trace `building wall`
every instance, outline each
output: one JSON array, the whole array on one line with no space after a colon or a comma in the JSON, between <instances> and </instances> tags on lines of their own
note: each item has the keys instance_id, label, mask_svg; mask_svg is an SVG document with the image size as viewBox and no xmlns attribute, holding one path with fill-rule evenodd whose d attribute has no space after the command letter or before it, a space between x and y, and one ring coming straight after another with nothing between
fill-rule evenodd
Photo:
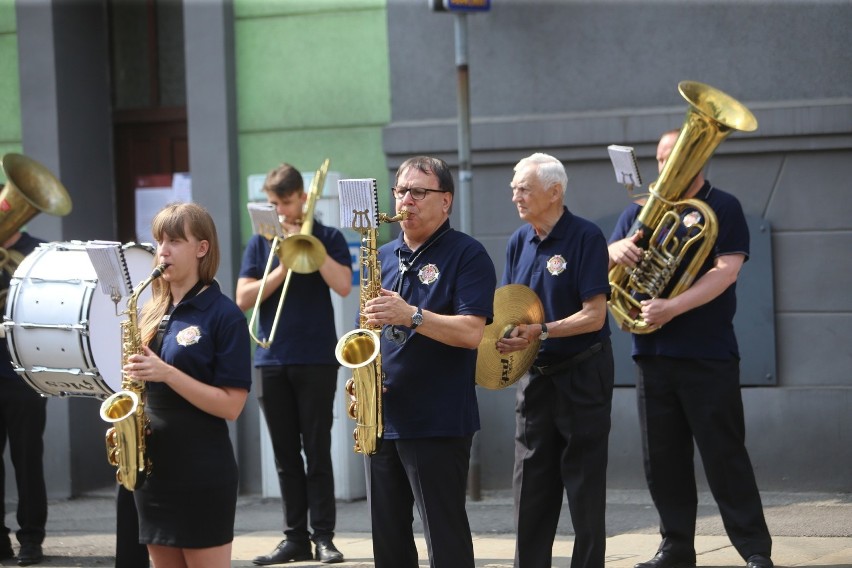
<instances>
[{"instance_id":1,"label":"building wall","mask_svg":"<svg viewBox=\"0 0 852 568\"><path fill-rule=\"evenodd\" d=\"M5 88L0 91L0 116L5 117L0 123L0 155L10 152L20 152L21 139L19 86L17 32L15 16L14 3L8 0L0 2L0 74L3 78Z\"/></svg>"},{"instance_id":2,"label":"building wall","mask_svg":"<svg viewBox=\"0 0 852 568\"><path fill-rule=\"evenodd\" d=\"M255 0L234 0L235 62L241 237L244 246L251 234L251 223L244 207L248 197L247 178L252 175L264 175L282 162L291 163L304 174L315 173L325 158L330 158L330 170L350 178L377 178L380 187L387 187L387 175L382 147L382 129L390 119L388 53L385 0L320 0L277 2L259 2ZM243 491L257 494L262 488L260 417L257 402L259 381L255 381L255 389L240 420L239 446ZM336 475L341 476L348 470L345 463L336 463ZM354 313L345 320L353 321ZM349 439L347 425L346 446Z\"/></svg>"},{"instance_id":3,"label":"building wall","mask_svg":"<svg viewBox=\"0 0 852 568\"><path fill-rule=\"evenodd\" d=\"M390 110L385 0L335 0L283 2L259 2L252 0L236 0L235 11L238 117L241 190L246 195L246 178L252 174L264 174L283 162L288 162L304 173L314 172L326 157L331 159L330 169L349 177L375 177L383 187L387 181L381 144L381 129L389 120ZM246 213L242 224L245 241L250 236L251 226Z\"/></svg>"},{"instance_id":4,"label":"building wall","mask_svg":"<svg viewBox=\"0 0 852 568\"><path fill-rule=\"evenodd\" d=\"M1 98L5 112L2 138L3 150L20 152L44 165L68 190L73 202L72 212L63 218L40 213L24 226L26 230L48 241L61 241L114 238L115 227L110 140L108 92L104 91L107 67L92 64L106 55L106 37L99 18L102 6L97 1L77 4L17 3L3 1L0 5L4 49L0 54L6 88ZM110 483L114 476L103 455L103 425L98 416L99 401L85 398L57 399L48 400L44 464L48 495L52 498L65 497ZM56 279L73 279L75 275L56 273ZM89 330L97 342L97 324ZM92 468L91 463L102 463L102 468ZM7 476L7 498L15 494L9 490Z\"/></svg>"},{"instance_id":5,"label":"building wall","mask_svg":"<svg viewBox=\"0 0 852 568\"><path fill-rule=\"evenodd\" d=\"M768 259L746 263L743 278L763 269L772 287L759 298L740 296L741 312L753 301L767 302L772 312L764 325L739 327L742 350L754 354L758 340L774 333L775 377L751 377L753 384L774 385L743 389L750 452L762 489L849 491L852 466L852 349L848 340L852 327L852 305L845 291L852 283L850 203L844 196L843 175L852 156L852 56L846 48L844 23L852 18L852 3L800 1L785 3L705 1L691 3L563 0L543 2L494 2L488 13L466 15L471 106L473 234L485 244L501 274L507 237L520 224L507 191L514 163L534 151L545 151L563 160L569 175L566 203L575 213L598 222L608 235L613 219L629 201L616 181L605 149L610 143L635 146L647 184L655 178L654 150L661 132L682 124L687 105L676 90L679 80L702 81L728 92L751 108L761 125L755 134L734 134L720 146L707 168L708 179L739 196L747 215L770 231ZM392 120L383 133L389 171L412 153L435 154L457 164L456 94L453 14L431 12L422 4L391 0L388 5ZM511 486L514 390L480 391L482 488L503 488ZM615 389L608 483L615 487L644 487L634 388ZM619 352L619 368L632 372L626 344Z\"/></svg>"}]
</instances>

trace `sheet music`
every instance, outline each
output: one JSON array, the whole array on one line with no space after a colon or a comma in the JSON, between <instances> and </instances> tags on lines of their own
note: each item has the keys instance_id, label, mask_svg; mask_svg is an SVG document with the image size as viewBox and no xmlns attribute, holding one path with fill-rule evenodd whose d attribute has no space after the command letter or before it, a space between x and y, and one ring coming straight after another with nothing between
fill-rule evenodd
<instances>
[{"instance_id":1,"label":"sheet music","mask_svg":"<svg viewBox=\"0 0 852 568\"><path fill-rule=\"evenodd\" d=\"M247 205L248 212L251 218L254 233L261 235L270 240L277 236L281 239L285 237L279 218L274 205L267 203L249 202Z\"/></svg>"},{"instance_id":2,"label":"sheet music","mask_svg":"<svg viewBox=\"0 0 852 568\"><path fill-rule=\"evenodd\" d=\"M629 190L636 186L641 186L642 182L633 148L628 146L610 145L608 148L609 155L614 168L616 177L619 183L628 187Z\"/></svg>"},{"instance_id":3,"label":"sheet music","mask_svg":"<svg viewBox=\"0 0 852 568\"><path fill-rule=\"evenodd\" d=\"M377 183L376 179L347 179L338 181L338 189L340 201L340 228L350 228L360 232L377 228L378 224L378 210Z\"/></svg>"},{"instance_id":4,"label":"sheet music","mask_svg":"<svg viewBox=\"0 0 852 568\"><path fill-rule=\"evenodd\" d=\"M132 283L122 246L120 242L94 240L86 243L85 248L97 275L103 293L110 295L116 302L119 298L129 296L132 292Z\"/></svg>"}]
</instances>

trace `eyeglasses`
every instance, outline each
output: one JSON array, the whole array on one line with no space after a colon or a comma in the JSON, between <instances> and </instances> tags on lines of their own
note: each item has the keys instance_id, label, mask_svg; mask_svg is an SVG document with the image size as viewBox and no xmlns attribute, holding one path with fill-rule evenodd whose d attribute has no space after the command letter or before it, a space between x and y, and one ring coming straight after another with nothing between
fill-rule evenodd
<instances>
[{"instance_id":1,"label":"eyeglasses","mask_svg":"<svg viewBox=\"0 0 852 568\"><path fill-rule=\"evenodd\" d=\"M398 201L404 198L406 193L410 193L411 197L416 201L423 200L429 192L440 193L445 193L445 190L441 190L413 187L409 188L401 187L393 187L392 192L394 196Z\"/></svg>"}]
</instances>

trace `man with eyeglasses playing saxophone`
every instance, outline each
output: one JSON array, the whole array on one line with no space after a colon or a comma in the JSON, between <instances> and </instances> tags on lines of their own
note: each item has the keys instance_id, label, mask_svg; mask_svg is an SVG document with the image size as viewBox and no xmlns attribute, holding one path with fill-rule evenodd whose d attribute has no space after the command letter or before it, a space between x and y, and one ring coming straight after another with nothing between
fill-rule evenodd
<instances>
[{"instance_id":1,"label":"man with eyeglasses playing saxophone","mask_svg":"<svg viewBox=\"0 0 852 568\"><path fill-rule=\"evenodd\" d=\"M369 505L371 512L375 568L415 568L419 566L412 525L412 508L416 504L423 524L430 564L434 568L474 568L472 537L464 504L472 436L480 427L475 387L476 352L487 324L493 318L493 299L496 281L494 265L481 243L450 226L449 217L454 197L454 185L449 166L440 159L422 156L406 160L398 169L393 190L397 212L408 211L398 238L380 248L377 255L382 268L382 294L365 302L364 313L368 327L381 327L381 352L384 375L384 437L377 452L365 459Z\"/></svg>"}]
</instances>

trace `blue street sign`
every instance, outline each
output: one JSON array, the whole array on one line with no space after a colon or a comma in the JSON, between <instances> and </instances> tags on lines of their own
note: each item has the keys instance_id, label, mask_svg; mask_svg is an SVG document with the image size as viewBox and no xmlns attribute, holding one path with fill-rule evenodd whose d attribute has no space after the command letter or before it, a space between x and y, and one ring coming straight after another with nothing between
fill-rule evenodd
<instances>
[{"instance_id":1,"label":"blue street sign","mask_svg":"<svg viewBox=\"0 0 852 568\"><path fill-rule=\"evenodd\" d=\"M488 11L490 8L490 0L443 0L444 9L451 11L462 11L469 12Z\"/></svg>"}]
</instances>

